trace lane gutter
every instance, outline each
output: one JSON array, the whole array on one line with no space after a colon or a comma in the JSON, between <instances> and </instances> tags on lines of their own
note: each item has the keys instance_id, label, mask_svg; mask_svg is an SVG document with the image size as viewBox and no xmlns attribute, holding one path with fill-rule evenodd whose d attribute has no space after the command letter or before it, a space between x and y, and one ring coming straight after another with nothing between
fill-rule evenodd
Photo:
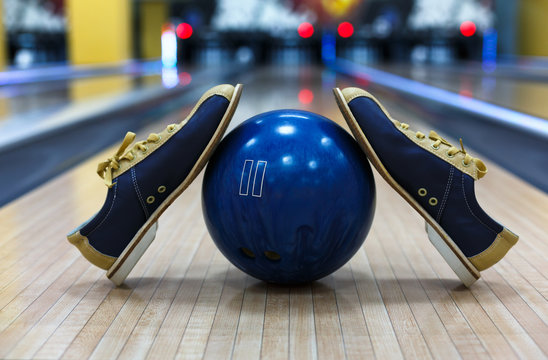
<instances>
[{"instance_id":1,"label":"lane gutter","mask_svg":"<svg viewBox=\"0 0 548 360\"><path fill-rule=\"evenodd\" d=\"M383 71L355 63L345 59L338 58L331 62L327 62L326 66L336 72L369 81L403 93L422 98L462 110L475 115L478 115L490 121L502 124L543 138L548 140L548 120L546 119L523 113L480 100L460 95L456 93Z\"/></svg>"}]
</instances>

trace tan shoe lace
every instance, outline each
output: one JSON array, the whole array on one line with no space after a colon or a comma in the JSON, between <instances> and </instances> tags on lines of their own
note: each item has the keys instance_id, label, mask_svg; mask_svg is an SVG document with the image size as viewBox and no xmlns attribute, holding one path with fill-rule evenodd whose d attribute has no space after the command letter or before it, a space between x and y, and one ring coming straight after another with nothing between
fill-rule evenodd
<instances>
[{"instance_id":1,"label":"tan shoe lace","mask_svg":"<svg viewBox=\"0 0 548 360\"><path fill-rule=\"evenodd\" d=\"M122 143L113 157L108 158L107 160L98 164L97 172L100 177L104 179L105 183L109 188L113 186L112 179L113 181L113 172L118 169L119 169L121 161L132 161L135 157L135 152L140 151L145 153L149 150L147 144L152 143L156 143L161 140L161 136L155 133L151 133L146 140L137 142L129 151L125 152L130 145L134 141L136 134L132 132L127 132ZM167 126L167 132L173 132L177 126L177 124L171 124Z\"/></svg>"},{"instance_id":2,"label":"tan shoe lace","mask_svg":"<svg viewBox=\"0 0 548 360\"><path fill-rule=\"evenodd\" d=\"M447 151L447 156L451 158L459 153L463 153L464 157L462 161L463 166L467 167L473 162L476 166L478 179L482 178L487 172L487 169L484 163L480 159L470 156L464 148L462 138L459 139L461 147L460 149L454 146L447 141L434 131L432 129L427 137L434 142L431 145L433 149L438 150L441 144L443 144L449 147ZM418 131L416 133L416 137L423 140L426 136L422 132ZM408 130L409 125L405 123L400 123L400 126L404 129Z\"/></svg>"}]
</instances>

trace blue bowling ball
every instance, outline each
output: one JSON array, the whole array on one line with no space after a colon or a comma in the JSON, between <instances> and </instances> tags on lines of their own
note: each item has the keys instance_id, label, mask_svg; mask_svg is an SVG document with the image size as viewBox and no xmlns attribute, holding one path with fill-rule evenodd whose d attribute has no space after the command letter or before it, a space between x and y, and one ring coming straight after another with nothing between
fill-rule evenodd
<instances>
[{"instance_id":1,"label":"blue bowling ball","mask_svg":"<svg viewBox=\"0 0 548 360\"><path fill-rule=\"evenodd\" d=\"M375 207L375 186L370 165L356 142L346 131L329 119L307 111L289 110L278 110L257 115L242 123L223 139L211 159L205 173L202 190L202 207L206 224L212 238L219 249L235 266L252 276L268 282L287 284L303 283L316 280L328 275L345 264L363 244L371 225Z\"/></svg>"}]
</instances>

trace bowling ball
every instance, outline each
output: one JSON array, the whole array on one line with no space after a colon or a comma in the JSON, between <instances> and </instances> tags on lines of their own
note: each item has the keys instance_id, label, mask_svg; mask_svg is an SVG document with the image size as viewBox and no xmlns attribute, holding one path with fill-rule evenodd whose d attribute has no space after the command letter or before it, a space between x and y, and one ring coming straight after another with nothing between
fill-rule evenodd
<instances>
[{"instance_id":1,"label":"bowling ball","mask_svg":"<svg viewBox=\"0 0 548 360\"><path fill-rule=\"evenodd\" d=\"M364 242L373 218L375 206L375 186L370 165L356 142L346 131L329 119L310 112L294 110L278 110L257 115L240 124L222 140L207 166L202 187L202 208L207 227L216 245L232 264L252 276L273 283L294 284L312 281L328 275L342 266L354 255Z\"/></svg>"}]
</instances>

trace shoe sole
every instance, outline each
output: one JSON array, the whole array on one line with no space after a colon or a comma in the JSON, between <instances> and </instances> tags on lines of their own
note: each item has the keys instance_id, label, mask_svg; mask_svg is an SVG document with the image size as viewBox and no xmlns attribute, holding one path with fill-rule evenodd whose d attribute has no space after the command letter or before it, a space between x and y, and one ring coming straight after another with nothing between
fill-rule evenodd
<instances>
[{"instance_id":1,"label":"shoe sole","mask_svg":"<svg viewBox=\"0 0 548 360\"><path fill-rule=\"evenodd\" d=\"M374 167L387 183L415 209L426 221L426 230L429 239L434 246L463 283L465 286L469 287L481 277L480 273L462 252L456 244L443 229L411 195L396 182L386 169L373 149L368 140L361 130L357 121L354 117L340 89L333 89L337 104L351 131L368 158Z\"/></svg>"},{"instance_id":2,"label":"shoe sole","mask_svg":"<svg viewBox=\"0 0 548 360\"><path fill-rule=\"evenodd\" d=\"M222 138L233 116L240 98L242 90L242 84L237 84L234 89L233 94L226 112L221 120L217 129L206 147L192 169L184 180L160 205L140 229L111 267L108 270L106 275L112 282L118 286L122 284L143 254L155 238L158 218L192 182L205 166L211 155Z\"/></svg>"}]
</instances>

